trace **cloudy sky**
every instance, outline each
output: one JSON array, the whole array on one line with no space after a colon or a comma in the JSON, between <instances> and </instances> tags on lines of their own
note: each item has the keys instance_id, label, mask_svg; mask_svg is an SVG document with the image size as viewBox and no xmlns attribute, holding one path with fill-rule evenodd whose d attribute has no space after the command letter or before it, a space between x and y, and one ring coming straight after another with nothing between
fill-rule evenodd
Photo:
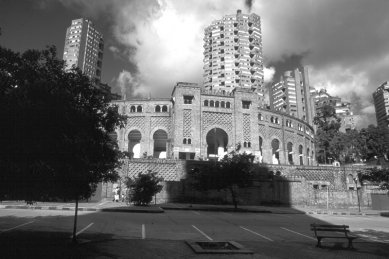
<instances>
[{"instance_id":1,"label":"cloudy sky","mask_svg":"<svg viewBox=\"0 0 389 259\"><path fill-rule=\"evenodd\" d=\"M266 68L265 73L267 81L276 80L283 71L302 65L310 66L310 84L318 89L326 88L329 93L354 103L353 112L363 114L367 117L366 124L375 122L374 110L371 94L378 86L389 79L389 0L383 0L245 0L72 0L0 0L0 26L2 30L0 45L19 51L34 48L42 49L49 44L57 45L59 56L62 56L66 29L72 20L83 16L92 19L99 30L104 34L105 48L103 67L103 81L111 85L117 93L125 91L128 96L150 94L155 97L163 96L168 97L175 83L179 81L202 83L203 29L215 19L220 19L223 15L236 13L237 8L246 13L253 12L261 16L262 22L263 48Z\"/></svg>"}]
</instances>

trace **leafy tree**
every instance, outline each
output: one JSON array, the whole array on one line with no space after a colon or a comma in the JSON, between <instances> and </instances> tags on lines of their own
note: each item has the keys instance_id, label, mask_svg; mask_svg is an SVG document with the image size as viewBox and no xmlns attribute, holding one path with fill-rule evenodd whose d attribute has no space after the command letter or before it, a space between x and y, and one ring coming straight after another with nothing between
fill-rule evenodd
<instances>
[{"instance_id":1,"label":"leafy tree","mask_svg":"<svg viewBox=\"0 0 389 259\"><path fill-rule=\"evenodd\" d=\"M380 169L376 168L374 168L363 172L359 174L359 177L361 181L368 181L379 186L382 190L389 190L389 169L387 168Z\"/></svg>"},{"instance_id":2,"label":"leafy tree","mask_svg":"<svg viewBox=\"0 0 389 259\"><path fill-rule=\"evenodd\" d=\"M387 155L389 151L388 144L386 138L388 133L385 130L373 125L369 125L368 127L360 130L359 138L361 142L361 146L359 151L362 158L368 160L374 158L378 158L385 157L387 160Z\"/></svg>"},{"instance_id":3,"label":"leafy tree","mask_svg":"<svg viewBox=\"0 0 389 259\"><path fill-rule=\"evenodd\" d=\"M334 107L325 104L314 118L314 124L318 126L315 138L317 151L316 153L320 154L321 150L323 153L323 157L318 157L319 162L327 163L329 157L330 158L334 159L339 159L339 155L341 147L339 146L334 146L337 142L332 141L335 137L339 138L340 119L337 116Z\"/></svg>"},{"instance_id":4,"label":"leafy tree","mask_svg":"<svg viewBox=\"0 0 389 259\"><path fill-rule=\"evenodd\" d=\"M55 46L41 51L35 50L28 50L22 54L11 51L0 46L0 116L2 120L0 127L0 199L23 199L27 201L46 201L50 199L74 200L76 204L73 237L76 242L77 212L79 199L88 199L94 192L99 182L114 181L119 177L114 169L118 167L121 154L109 135L116 127L123 126L125 117L119 114L116 107L110 104L112 96L109 91L92 85L88 77L82 74L80 70L75 68L68 72L64 68L64 62L57 58Z\"/></svg>"},{"instance_id":5,"label":"leafy tree","mask_svg":"<svg viewBox=\"0 0 389 259\"><path fill-rule=\"evenodd\" d=\"M252 154L231 152L231 153L225 156L221 161L214 163L210 163L207 166L200 169L194 169L189 172L189 178L192 186L196 189L201 191L210 190L225 190L230 192L234 208L237 209L238 203L238 189L241 188L251 186L253 178L255 174L255 168L253 162L254 157ZM267 169L260 166L258 172L262 172Z\"/></svg>"},{"instance_id":6,"label":"leafy tree","mask_svg":"<svg viewBox=\"0 0 389 259\"><path fill-rule=\"evenodd\" d=\"M129 200L137 205L144 206L150 204L154 195L158 194L162 190L163 186L159 184L162 180L162 178L156 177L157 173L149 171L146 173L139 173L138 176L133 179L127 178L125 183L127 187L130 191L130 195Z\"/></svg>"}]
</instances>

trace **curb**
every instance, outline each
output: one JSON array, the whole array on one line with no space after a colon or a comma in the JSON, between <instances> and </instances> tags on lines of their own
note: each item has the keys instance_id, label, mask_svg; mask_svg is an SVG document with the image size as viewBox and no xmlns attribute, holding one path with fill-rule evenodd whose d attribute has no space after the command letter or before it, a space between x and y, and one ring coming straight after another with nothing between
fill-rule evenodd
<instances>
[{"instance_id":1,"label":"curb","mask_svg":"<svg viewBox=\"0 0 389 259\"><path fill-rule=\"evenodd\" d=\"M344 215L351 216L349 215L356 216L379 216L380 214L379 212L375 213L366 213L360 212L362 213L350 212L335 212L331 211L327 212L323 211L324 212L318 211L307 211L306 214L326 215L337 215L346 216ZM381 213L381 217L382 215L384 213Z\"/></svg>"},{"instance_id":2,"label":"curb","mask_svg":"<svg viewBox=\"0 0 389 259\"><path fill-rule=\"evenodd\" d=\"M197 211L205 211L224 212L238 212L257 213L273 213L272 211L266 210L256 210L238 209L236 210L232 208L231 209L227 208L197 208L179 207L166 207L162 206L161 208L164 210L178 210Z\"/></svg>"},{"instance_id":3,"label":"curb","mask_svg":"<svg viewBox=\"0 0 389 259\"><path fill-rule=\"evenodd\" d=\"M123 209L115 208L107 208L99 209L99 211L104 212L116 212L133 213L163 213L165 212L162 208L158 207L158 209L149 209L151 210L145 209L135 209L127 208Z\"/></svg>"},{"instance_id":4,"label":"curb","mask_svg":"<svg viewBox=\"0 0 389 259\"><path fill-rule=\"evenodd\" d=\"M79 206L78 211L87 211L114 212L136 213L164 213L163 209L159 207L155 209L145 209L123 208L102 208L84 207L80 207ZM75 208L73 207L50 206L39 206L17 205L0 205L0 209L21 209L42 210L54 210L71 211L75 211Z\"/></svg>"}]
</instances>

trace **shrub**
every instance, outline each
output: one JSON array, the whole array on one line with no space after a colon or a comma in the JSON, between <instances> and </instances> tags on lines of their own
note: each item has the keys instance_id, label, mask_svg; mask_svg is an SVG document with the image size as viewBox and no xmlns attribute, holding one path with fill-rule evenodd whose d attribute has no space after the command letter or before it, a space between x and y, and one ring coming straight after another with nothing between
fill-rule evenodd
<instances>
[{"instance_id":1,"label":"shrub","mask_svg":"<svg viewBox=\"0 0 389 259\"><path fill-rule=\"evenodd\" d=\"M157 177L155 172L148 171L147 173L139 173L138 176L133 179L127 177L126 184L130 190L130 194L129 200L135 204L135 205L139 205L144 206L149 204L152 200L153 196L162 190L163 186L159 184L162 180L162 178Z\"/></svg>"}]
</instances>

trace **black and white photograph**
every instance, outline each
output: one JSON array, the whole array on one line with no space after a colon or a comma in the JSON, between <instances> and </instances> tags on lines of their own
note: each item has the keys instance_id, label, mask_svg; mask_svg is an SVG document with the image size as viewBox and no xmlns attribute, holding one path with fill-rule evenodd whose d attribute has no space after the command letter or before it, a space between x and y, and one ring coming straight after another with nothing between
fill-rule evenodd
<instances>
[{"instance_id":1,"label":"black and white photograph","mask_svg":"<svg viewBox=\"0 0 389 259\"><path fill-rule=\"evenodd\" d=\"M44 0L0 0L0 258L243 258L389 258L389 0Z\"/></svg>"}]
</instances>

